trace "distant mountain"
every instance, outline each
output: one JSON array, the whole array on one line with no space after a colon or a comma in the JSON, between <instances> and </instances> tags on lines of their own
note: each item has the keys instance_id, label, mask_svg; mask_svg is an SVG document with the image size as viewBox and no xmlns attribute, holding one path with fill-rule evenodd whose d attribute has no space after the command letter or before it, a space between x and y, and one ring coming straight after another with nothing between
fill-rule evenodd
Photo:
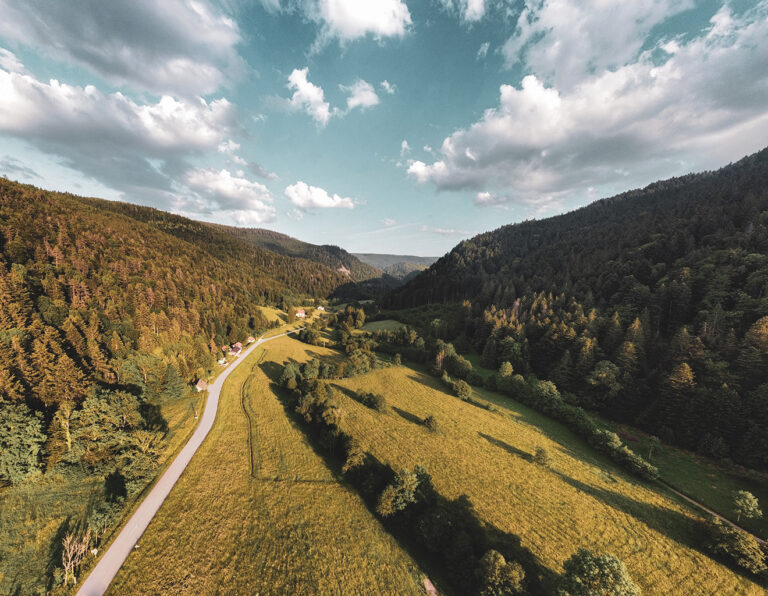
<instances>
[{"instance_id":1,"label":"distant mountain","mask_svg":"<svg viewBox=\"0 0 768 596\"><path fill-rule=\"evenodd\" d=\"M389 306L406 307L437 303L464 303L461 316L444 335L483 354L484 365L493 368L508 360L516 372L551 379L577 402L610 416L639 425L665 439L718 458L729 458L753 467L768 468L768 186L768 148L720 170L675 178L609 198L561 216L509 225L462 242L423 273L388 297Z\"/></svg>"},{"instance_id":2,"label":"distant mountain","mask_svg":"<svg viewBox=\"0 0 768 596\"><path fill-rule=\"evenodd\" d=\"M378 268L394 278L406 281L414 277L415 274L425 269L435 262L439 257L422 257L410 255L399 255L368 253L353 253L353 255L363 262Z\"/></svg>"},{"instance_id":3,"label":"distant mountain","mask_svg":"<svg viewBox=\"0 0 768 596\"><path fill-rule=\"evenodd\" d=\"M280 254L307 259L327 266L341 273L350 281L359 282L381 277L383 272L378 268L362 261L342 248L332 245L316 245L302 241L287 235L269 230L258 228L243 228L214 224L206 224L216 229L222 231L248 243Z\"/></svg>"}]
</instances>

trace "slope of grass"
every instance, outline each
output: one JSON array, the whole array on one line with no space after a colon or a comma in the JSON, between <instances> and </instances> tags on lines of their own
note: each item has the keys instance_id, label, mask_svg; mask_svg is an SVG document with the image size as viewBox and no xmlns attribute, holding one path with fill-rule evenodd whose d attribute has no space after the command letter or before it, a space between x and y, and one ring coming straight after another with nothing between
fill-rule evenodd
<instances>
[{"instance_id":1,"label":"slope of grass","mask_svg":"<svg viewBox=\"0 0 768 596\"><path fill-rule=\"evenodd\" d=\"M647 594L763 594L763 589L696 550L700 540L693 523L695 515L683 505L628 476L561 425L525 407L493 393L478 389L475 397L477 404L494 403L499 411L493 412L445 394L438 380L406 367L389 367L360 377L334 382L344 414L342 425L347 432L363 441L373 456L397 469L425 464L437 488L446 498L454 499L463 494L469 496L480 519L501 530L521 537L523 546L531 550L549 570L560 574L563 562L580 547L613 554L624 560L634 578ZM347 395L345 391L368 391L385 395L390 408L383 414L375 413ZM533 463L532 457L537 447L545 448L553 459L549 468ZM418 421L431 414L438 418L439 433L429 433Z\"/></svg>"},{"instance_id":2,"label":"slope of grass","mask_svg":"<svg viewBox=\"0 0 768 596\"><path fill-rule=\"evenodd\" d=\"M662 480L711 509L736 522L736 515L733 510L733 498L736 491L747 490L753 493L760 501L764 515L759 519L740 519L739 525L764 539L768 539L768 477L762 474L719 463L691 452L668 445L663 445L654 449L651 460L658 468ZM649 436L635 429L604 420L600 421L618 432L631 448L644 455L649 455Z\"/></svg>"},{"instance_id":3,"label":"slope of grass","mask_svg":"<svg viewBox=\"0 0 768 596\"><path fill-rule=\"evenodd\" d=\"M338 481L290 419L270 380L288 359L305 361L313 354L328 356L332 351L308 346L289 337L266 343L266 355L256 351L229 378L222 393L216 425L110 587L110 594L158 593L297 594L337 593L352 594L419 594L423 577L416 565L371 515L357 495Z\"/></svg>"}]
</instances>

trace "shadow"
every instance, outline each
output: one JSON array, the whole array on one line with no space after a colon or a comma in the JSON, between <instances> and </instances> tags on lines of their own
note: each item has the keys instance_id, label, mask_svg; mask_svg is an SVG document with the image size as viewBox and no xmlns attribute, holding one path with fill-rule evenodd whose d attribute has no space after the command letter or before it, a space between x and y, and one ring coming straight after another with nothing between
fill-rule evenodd
<instances>
[{"instance_id":1,"label":"shadow","mask_svg":"<svg viewBox=\"0 0 768 596\"><path fill-rule=\"evenodd\" d=\"M145 421L147 428L165 433L169 430L168 424L162 414L161 408L159 405L152 403L142 403L139 408L140 413Z\"/></svg>"},{"instance_id":2,"label":"shadow","mask_svg":"<svg viewBox=\"0 0 768 596\"><path fill-rule=\"evenodd\" d=\"M511 454L521 458L529 462L533 462L533 457L532 455L513 446L503 441L480 432L477 434L487 441Z\"/></svg>"},{"instance_id":3,"label":"shadow","mask_svg":"<svg viewBox=\"0 0 768 596\"><path fill-rule=\"evenodd\" d=\"M49 589L52 588L54 572L57 567L61 567L62 563L63 540L68 531L72 528L72 521L69 515L59 526L50 543L48 555L48 560L45 571L45 576L47 579Z\"/></svg>"},{"instance_id":4,"label":"shadow","mask_svg":"<svg viewBox=\"0 0 768 596\"><path fill-rule=\"evenodd\" d=\"M632 516L654 530L681 544L699 552L708 557L725 565L734 572L751 581L764 586L765 582L761 584L759 579L745 570L725 560L714 557L705 546L708 540L705 524L701 521L674 510L647 503L643 503L612 491L590 485L572 478L556 470L551 470L565 482L581 492L585 493L607 505Z\"/></svg>"},{"instance_id":5,"label":"shadow","mask_svg":"<svg viewBox=\"0 0 768 596\"><path fill-rule=\"evenodd\" d=\"M390 407L394 412L407 421L419 425L423 425L423 420L411 413L394 406Z\"/></svg>"},{"instance_id":6,"label":"shadow","mask_svg":"<svg viewBox=\"0 0 768 596\"><path fill-rule=\"evenodd\" d=\"M114 502L122 498L127 498L127 490L124 476L119 471L114 471L105 477L104 485L105 497L108 502Z\"/></svg>"}]
</instances>

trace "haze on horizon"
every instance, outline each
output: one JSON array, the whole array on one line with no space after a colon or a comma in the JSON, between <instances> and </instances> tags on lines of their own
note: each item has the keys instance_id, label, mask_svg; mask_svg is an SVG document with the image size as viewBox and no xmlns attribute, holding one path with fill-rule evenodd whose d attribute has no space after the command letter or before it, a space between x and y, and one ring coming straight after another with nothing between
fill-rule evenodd
<instances>
[{"instance_id":1,"label":"haze on horizon","mask_svg":"<svg viewBox=\"0 0 768 596\"><path fill-rule=\"evenodd\" d=\"M337 244L351 251L440 255L463 238L511 222L558 213L655 180L724 165L765 146L768 131L768 2L669 0L618 2L563 0L369 0L138 1L110 5L79 0L64 3L0 0L0 175L42 187L149 205L206 221L269 228L312 242Z\"/></svg>"}]
</instances>

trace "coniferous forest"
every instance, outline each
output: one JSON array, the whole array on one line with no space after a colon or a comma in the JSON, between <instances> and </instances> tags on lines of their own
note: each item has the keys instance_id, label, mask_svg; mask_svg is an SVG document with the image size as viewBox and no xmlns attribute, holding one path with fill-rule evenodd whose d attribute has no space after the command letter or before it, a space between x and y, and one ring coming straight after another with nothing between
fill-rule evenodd
<instances>
[{"instance_id":1,"label":"coniferous forest","mask_svg":"<svg viewBox=\"0 0 768 596\"><path fill-rule=\"evenodd\" d=\"M595 203L565 215L509 225L462 242L419 277L388 297L388 306L398 308L437 303L464 303L459 316L445 320L444 335L458 346L481 353L484 366L496 369L506 361L521 375L531 373L553 381L572 403L648 430L664 440L707 455L762 469L768 468L768 188L768 149L719 170L671 179Z\"/></svg>"}]
</instances>

